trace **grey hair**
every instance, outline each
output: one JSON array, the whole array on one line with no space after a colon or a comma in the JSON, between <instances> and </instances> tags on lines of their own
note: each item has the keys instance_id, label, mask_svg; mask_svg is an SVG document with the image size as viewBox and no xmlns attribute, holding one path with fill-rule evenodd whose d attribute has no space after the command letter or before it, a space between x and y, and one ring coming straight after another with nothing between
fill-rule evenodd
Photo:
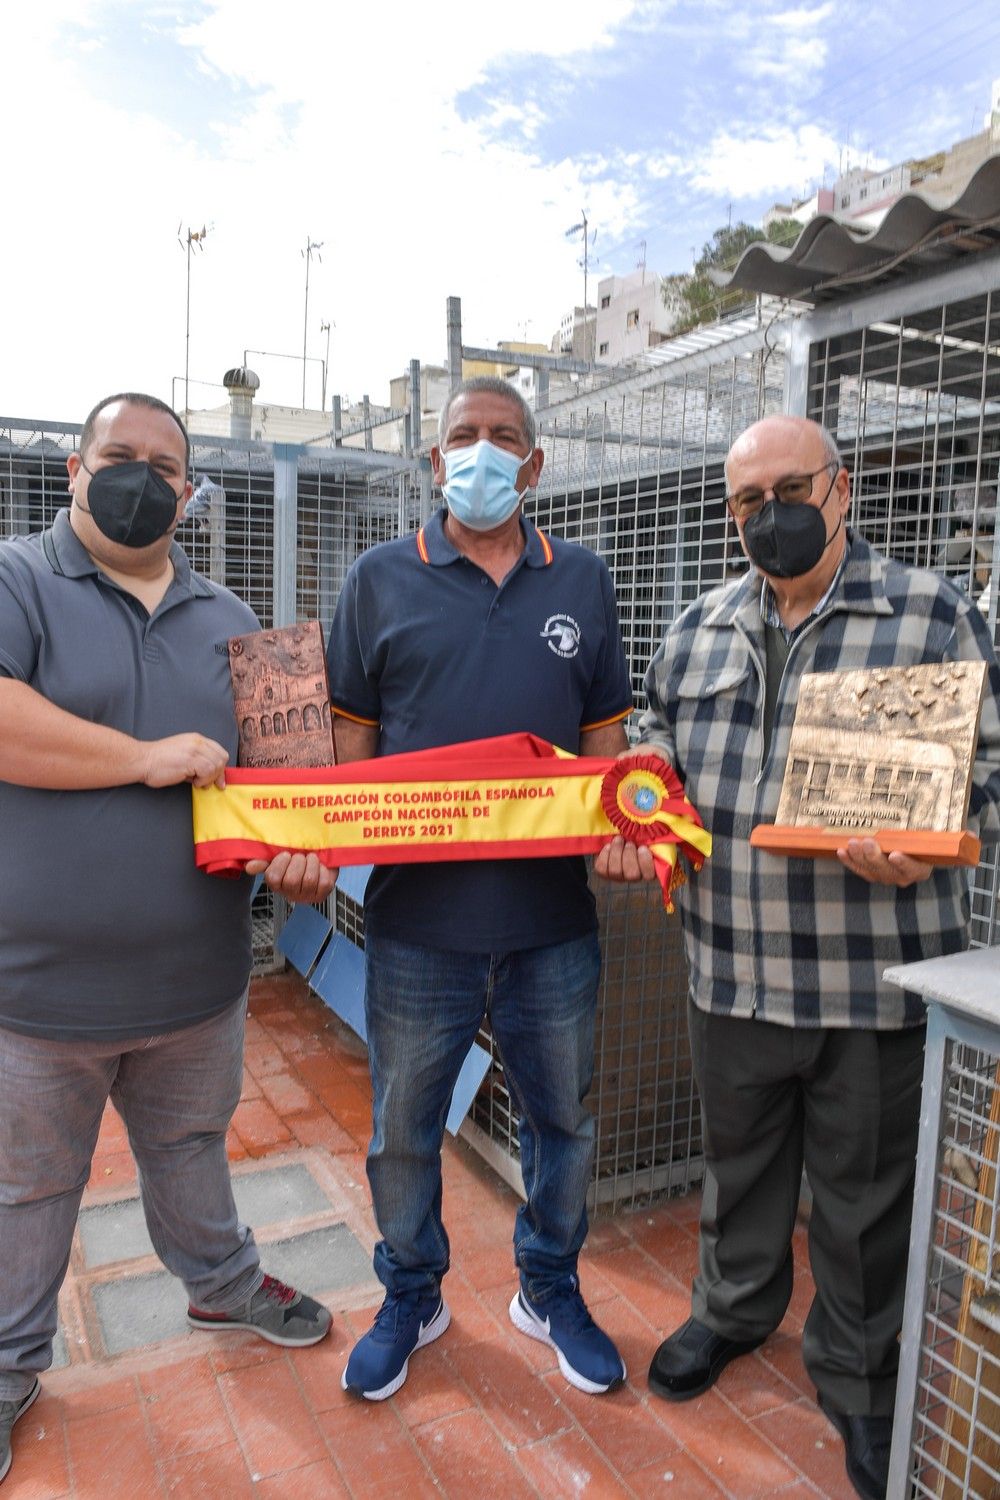
<instances>
[{"instance_id":1,"label":"grey hair","mask_svg":"<svg viewBox=\"0 0 1000 1500\"><path fill-rule=\"evenodd\" d=\"M844 465L835 437L826 427L816 424L821 441L829 466L839 471Z\"/></svg>"},{"instance_id":2,"label":"grey hair","mask_svg":"<svg viewBox=\"0 0 1000 1500\"><path fill-rule=\"evenodd\" d=\"M536 443L536 430L534 417L530 407L521 394L510 382L500 376L478 376L461 382L449 395L440 412L438 426L438 445L443 446L452 407L456 399L466 394L485 393L501 396L518 409L525 438L533 451Z\"/></svg>"},{"instance_id":3,"label":"grey hair","mask_svg":"<svg viewBox=\"0 0 1000 1500\"><path fill-rule=\"evenodd\" d=\"M806 419L814 427L820 439L826 462L825 466L839 471L844 465L835 437L827 428L811 419ZM724 465L724 474L727 485L729 481L729 456L727 455Z\"/></svg>"}]
</instances>

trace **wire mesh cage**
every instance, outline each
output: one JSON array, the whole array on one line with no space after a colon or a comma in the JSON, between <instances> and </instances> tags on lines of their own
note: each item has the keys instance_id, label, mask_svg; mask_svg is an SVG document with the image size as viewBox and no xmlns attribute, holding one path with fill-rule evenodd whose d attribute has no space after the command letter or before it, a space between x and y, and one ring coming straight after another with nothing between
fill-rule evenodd
<instances>
[{"instance_id":1,"label":"wire mesh cage","mask_svg":"<svg viewBox=\"0 0 1000 1500\"><path fill-rule=\"evenodd\" d=\"M982 949L889 972L889 977L924 994L930 1001L917 1174L889 1492L919 1500L1000 1500L1000 1052L1000 1014L994 969L1000 950Z\"/></svg>"},{"instance_id":2,"label":"wire mesh cage","mask_svg":"<svg viewBox=\"0 0 1000 1500\"><path fill-rule=\"evenodd\" d=\"M686 1020L687 973L678 918L665 919L659 892L617 888L598 881L596 889L602 956L602 972L597 1005L594 1079L587 1102L595 1120L595 1154L588 1206L612 1212L640 1207L670 1193L685 1190L702 1176L700 1113L692 1070ZM501 1058L487 1023L477 1039L490 1056L491 1066L472 1106L464 1134L516 1190L521 1191L517 1109L506 1082Z\"/></svg>"},{"instance_id":3,"label":"wire mesh cage","mask_svg":"<svg viewBox=\"0 0 1000 1500\"><path fill-rule=\"evenodd\" d=\"M1000 1053L983 1052L953 1041L948 1048L945 1116L937 1178L938 1206L929 1278L923 1360L913 1441L914 1493L942 1500L996 1500L1000 1495L1000 1213L998 1209L997 1147L1000 1136Z\"/></svg>"}]
</instances>

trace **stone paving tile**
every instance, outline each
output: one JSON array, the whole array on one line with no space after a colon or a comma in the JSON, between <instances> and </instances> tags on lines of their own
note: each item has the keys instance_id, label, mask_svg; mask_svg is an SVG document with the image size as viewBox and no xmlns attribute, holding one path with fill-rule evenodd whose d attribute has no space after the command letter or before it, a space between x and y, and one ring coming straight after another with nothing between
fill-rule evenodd
<instances>
[{"instance_id":1,"label":"stone paving tile","mask_svg":"<svg viewBox=\"0 0 1000 1500\"><path fill-rule=\"evenodd\" d=\"M251 1479L239 1443L231 1442L210 1451L191 1454L165 1462L161 1467L165 1493L179 1500L236 1500L248 1500L260 1494L260 1486Z\"/></svg>"},{"instance_id":2,"label":"stone paving tile","mask_svg":"<svg viewBox=\"0 0 1000 1500\"><path fill-rule=\"evenodd\" d=\"M185 1361L184 1366L152 1370L141 1373L138 1378L144 1401L152 1445L157 1458L162 1462L225 1447L235 1440L234 1430L219 1390L216 1373L207 1357Z\"/></svg>"},{"instance_id":3,"label":"stone paving tile","mask_svg":"<svg viewBox=\"0 0 1000 1500\"><path fill-rule=\"evenodd\" d=\"M630 1483L638 1496L659 1500L718 1500L727 1493L691 1456L679 1450L646 1466L630 1475Z\"/></svg>"},{"instance_id":4,"label":"stone paving tile","mask_svg":"<svg viewBox=\"0 0 1000 1500\"><path fill-rule=\"evenodd\" d=\"M836 1431L812 1400L801 1398L791 1404L761 1415L752 1424L762 1435L781 1450L827 1495L834 1497L849 1496L853 1493L845 1472L845 1456L843 1443Z\"/></svg>"},{"instance_id":5,"label":"stone paving tile","mask_svg":"<svg viewBox=\"0 0 1000 1500\"><path fill-rule=\"evenodd\" d=\"M796 1285L787 1322L760 1352L729 1367L715 1392L678 1407L649 1396L644 1375L656 1343L686 1318L697 1249L698 1192L639 1213L595 1220L580 1268L585 1295L629 1362L630 1384L604 1398L589 1398L566 1385L550 1348L522 1336L511 1326L506 1308L517 1286L510 1241L518 1198L462 1141L446 1143L444 1159L444 1212L452 1239L453 1271L444 1288L454 1319L447 1335L414 1358L405 1386L387 1403L356 1402L339 1388L343 1364L382 1297L366 1263L375 1236L363 1167L372 1109L363 1050L295 975L255 981L247 1029L247 1073L230 1151L296 1171L299 1150L314 1172L331 1173L345 1197L348 1226L360 1243L368 1281L329 1297L335 1324L329 1339L313 1349L285 1350L243 1334L189 1335L156 1349L92 1359L85 1336L68 1339L70 1366L47 1375L43 1395L15 1432L15 1466L7 1483L12 1500L240 1499L244 1496L328 1500L453 1500L663 1496L667 1500L842 1499L847 1493L840 1442L817 1410L801 1362L800 1329L811 1293L804 1227L795 1231ZM135 1192L135 1172L119 1118L108 1109L85 1204L103 1204ZM70 1333L81 1288L70 1278L62 1304ZM309 1218L280 1225L283 1238L312 1228Z\"/></svg>"},{"instance_id":6,"label":"stone paving tile","mask_svg":"<svg viewBox=\"0 0 1000 1500\"><path fill-rule=\"evenodd\" d=\"M349 1489L343 1481L333 1460L323 1460L260 1480L251 1487L254 1497L266 1497L271 1500L324 1500L350 1500L357 1493ZM218 1493L213 1500L222 1500Z\"/></svg>"},{"instance_id":7,"label":"stone paving tile","mask_svg":"<svg viewBox=\"0 0 1000 1500\"><path fill-rule=\"evenodd\" d=\"M279 1361L259 1367L230 1370L218 1378L219 1387L231 1421L253 1477L264 1477L302 1466L328 1456L315 1418L307 1404L289 1363Z\"/></svg>"},{"instance_id":8,"label":"stone paving tile","mask_svg":"<svg viewBox=\"0 0 1000 1500\"><path fill-rule=\"evenodd\" d=\"M462 1496L474 1497L478 1500L508 1500L525 1494L524 1472L497 1436L484 1414L478 1411L466 1411L420 1427L415 1434L416 1440L433 1475L446 1495L457 1500Z\"/></svg>"},{"instance_id":9,"label":"stone paving tile","mask_svg":"<svg viewBox=\"0 0 1000 1500\"><path fill-rule=\"evenodd\" d=\"M288 1071L283 1071L263 1077L260 1081L262 1092L272 1107L290 1127L290 1116L309 1112L313 1109L315 1101L311 1091Z\"/></svg>"},{"instance_id":10,"label":"stone paving tile","mask_svg":"<svg viewBox=\"0 0 1000 1500\"><path fill-rule=\"evenodd\" d=\"M403 1494L409 1500L414 1494L436 1493L427 1464L412 1433L401 1421L390 1403L370 1403L341 1394L341 1400L335 1409L324 1412L319 1419L319 1425L340 1473L352 1493L365 1497L393 1497Z\"/></svg>"},{"instance_id":11,"label":"stone paving tile","mask_svg":"<svg viewBox=\"0 0 1000 1500\"><path fill-rule=\"evenodd\" d=\"M287 1144L291 1139L291 1132L278 1115L264 1099L239 1102L233 1118L233 1126L248 1153L253 1156L262 1155L279 1144Z\"/></svg>"},{"instance_id":12,"label":"stone paving tile","mask_svg":"<svg viewBox=\"0 0 1000 1500\"><path fill-rule=\"evenodd\" d=\"M144 1409L137 1403L117 1409L112 1416L99 1420L74 1414L66 1424L68 1450L76 1495L81 1497L158 1496L164 1492L150 1443ZM12 1472L16 1483L16 1470Z\"/></svg>"},{"instance_id":13,"label":"stone paving tile","mask_svg":"<svg viewBox=\"0 0 1000 1500\"><path fill-rule=\"evenodd\" d=\"M561 1401L607 1462L619 1473L625 1476L680 1451L680 1444L670 1430L668 1410L660 1421L655 1400L629 1385L597 1399L572 1389L557 1375L547 1378L552 1385L558 1384Z\"/></svg>"},{"instance_id":14,"label":"stone paving tile","mask_svg":"<svg viewBox=\"0 0 1000 1500\"><path fill-rule=\"evenodd\" d=\"M782 1456L755 1426L744 1420L712 1390L702 1397L683 1403L668 1404L670 1415L663 1417L675 1439L728 1494L739 1500L757 1500L802 1476L796 1464Z\"/></svg>"},{"instance_id":15,"label":"stone paving tile","mask_svg":"<svg viewBox=\"0 0 1000 1500\"><path fill-rule=\"evenodd\" d=\"M510 1354L489 1345L456 1344L444 1350L447 1360L471 1393L477 1406L486 1414L504 1442L517 1448L564 1431L573 1425L571 1415L552 1386L534 1377Z\"/></svg>"},{"instance_id":16,"label":"stone paving tile","mask_svg":"<svg viewBox=\"0 0 1000 1500\"><path fill-rule=\"evenodd\" d=\"M643 1493L629 1486L618 1476L587 1439L580 1432L569 1432L551 1439L517 1451L517 1460L531 1488L527 1493L537 1495L547 1500L564 1500L568 1497L583 1497L587 1500L615 1500L619 1497L631 1497ZM515 1488L511 1494L518 1495L526 1492Z\"/></svg>"}]
</instances>

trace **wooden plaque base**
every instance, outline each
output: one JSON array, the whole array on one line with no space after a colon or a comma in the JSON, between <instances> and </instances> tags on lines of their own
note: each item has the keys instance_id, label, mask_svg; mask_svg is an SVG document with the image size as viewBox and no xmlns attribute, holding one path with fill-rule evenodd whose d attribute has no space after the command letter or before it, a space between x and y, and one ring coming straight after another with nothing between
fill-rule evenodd
<instances>
[{"instance_id":1,"label":"wooden plaque base","mask_svg":"<svg viewBox=\"0 0 1000 1500\"><path fill-rule=\"evenodd\" d=\"M802 857L834 857L837 849L845 847L850 838L873 838L885 853L897 851L933 865L952 865L975 866L979 863L981 845L979 839L967 832L935 832L919 830L858 830L854 833L832 832L818 827L783 825L759 825L752 830L750 840L752 846L774 854Z\"/></svg>"}]
</instances>

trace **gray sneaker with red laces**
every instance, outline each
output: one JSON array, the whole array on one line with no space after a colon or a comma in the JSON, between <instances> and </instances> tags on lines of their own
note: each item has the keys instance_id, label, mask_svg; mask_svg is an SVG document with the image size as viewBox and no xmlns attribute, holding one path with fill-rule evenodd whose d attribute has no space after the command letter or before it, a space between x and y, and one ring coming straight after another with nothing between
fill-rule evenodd
<instances>
[{"instance_id":1,"label":"gray sneaker with red laces","mask_svg":"<svg viewBox=\"0 0 1000 1500\"><path fill-rule=\"evenodd\" d=\"M325 1337L332 1323L331 1314L319 1302L269 1275L265 1275L261 1287L242 1306L220 1313L205 1311L189 1306L187 1320L191 1327L212 1332L234 1329L246 1329L275 1344L286 1346L305 1346L317 1343Z\"/></svg>"}]
</instances>

